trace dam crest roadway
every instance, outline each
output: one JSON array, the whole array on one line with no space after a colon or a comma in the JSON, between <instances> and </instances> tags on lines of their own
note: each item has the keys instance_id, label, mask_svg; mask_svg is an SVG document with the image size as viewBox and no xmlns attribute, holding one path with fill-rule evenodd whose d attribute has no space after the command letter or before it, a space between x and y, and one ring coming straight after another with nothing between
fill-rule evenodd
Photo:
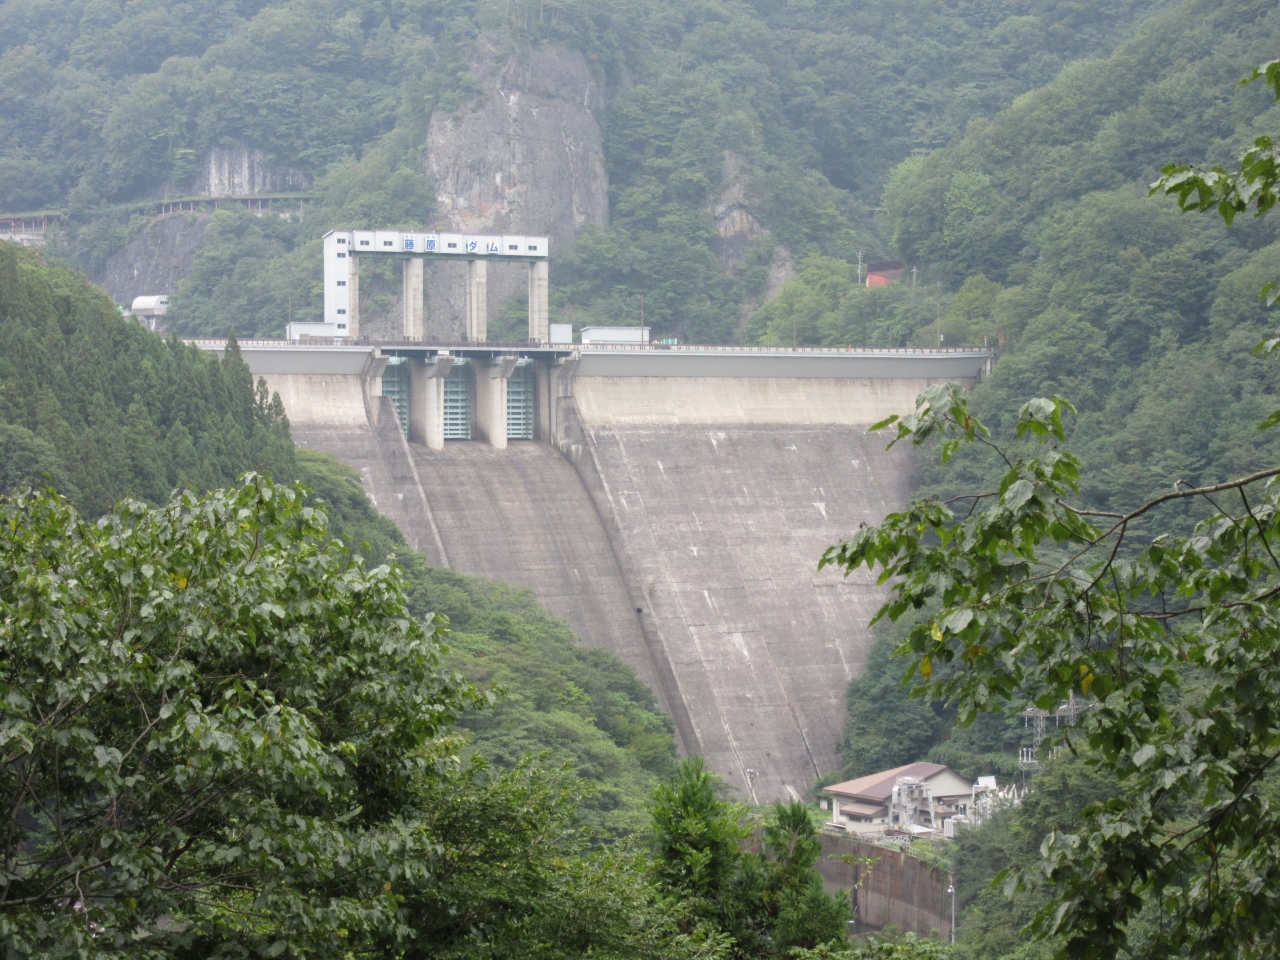
<instances>
[{"instance_id":1,"label":"dam crest roadway","mask_svg":"<svg viewBox=\"0 0 1280 960\"><path fill-rule=\"evenodd\" d=\"M990 370L994 355L987 350L614 346L532 343L256 340L238 343L249 369L281 397L299 446L330 452L357 471L371 500L433 564L526 587L552 613L566 620L585 646L607 648L634 668L672 718L681 750L700 754L744 798L760 804L806 792L815 779L837 768L847 682L863 670L872 638L866 625L885 596L871 574L816 570L823 549L906 504L910 489L905 448L866 432L869 424L913 410L916 396L933 382L976 383ZM224 341L195 340L203 348L221 353Z\"/></svg>"}]
</instances>

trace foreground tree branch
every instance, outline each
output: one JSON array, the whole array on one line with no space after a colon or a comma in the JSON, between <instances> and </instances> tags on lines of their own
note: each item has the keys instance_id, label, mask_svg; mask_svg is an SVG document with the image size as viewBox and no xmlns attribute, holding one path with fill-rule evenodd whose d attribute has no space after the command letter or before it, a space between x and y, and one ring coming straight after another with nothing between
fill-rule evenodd
<instances>
[{"instance_id":1,"label":"foreground tree branch","mask_svg":"<svg viewBox=\"0 0 1280 960\"><path fill-rule=\"evenodd\" d=\"M1061 415L1072 408L1059 398L1034 399L1021 410L1015 435L1037 446L1007 469L996 491L973 498L978 507L958 515L938 501L919 502L827 551L822 562L851 572L865 565L892 589L879 615L895 620L914 610L937 609L914 628L898 649L919 692L956 704L961 724L986 711L1018 713L1031 706L1052 710L1071 695L1091 703L1072 739L1086 761L1119 779L1121 795L1086 808L1081 829L1046 837L1040 871L1052 882L1055 896L1036 916L1032 932L1060 943L1062 956L1109 959L1128 948L1130 929L1143 909L1157 907L1166 918L1158 932L1146 931L1145 950L1192 957L1274 956L1280 921L1280 811L1270 801L1280 734L1280 585L1269 542L1280 534L1280 467L1263 470L1226 482L1164 493L1123 514L1102 514L1073 505L1080 464L1067 449ZM940 385L920 396L915 417L897 422L899 438L940 439L943 456L986 433L957 387ZM1244 522L1216 508L1189 536L1160 535L1139 550L1125 544L1125 531L1137 517L1159 517L1172 503L1231 490L1241 491L1249 518ZM1142 610L1155 598L1180 598L1179 609ZM1099 515L1111 522L1101 530L1088 522ZM1013 888L1030 877L1009 874Z\"/></svg>"}]
</instances>

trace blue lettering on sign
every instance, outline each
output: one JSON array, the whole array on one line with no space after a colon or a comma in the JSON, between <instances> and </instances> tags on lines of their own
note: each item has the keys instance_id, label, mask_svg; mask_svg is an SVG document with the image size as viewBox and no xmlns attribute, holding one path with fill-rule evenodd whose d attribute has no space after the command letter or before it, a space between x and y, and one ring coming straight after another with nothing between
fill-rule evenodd
<instances>
[{"instance_id":1,"label":"blue lettering on sign","mask_svg":"<svg viewBox=\"0 0 1280 960\"><path fill-rule=\"evenodd\" d=\"M411 238L404 238L404 250L411 250L415 249L415 241Z\"/></svg>"},{"instance_id":2,"label":"blue lettering on sign","mask_svg":"<svg viewBox=\"0 0 1280 960\"><path fill-rule=\"evenodd\" d=\"M437 242L434 238L429 238L426 242L426 249L429 251L433 251L437 249Z\"/></svg>"},{"instance_id":3,"label":"blue lettering on sign","mask_svg":"<svg viewBox=\"0 0 1280 960\"><path fill-rule=\"evenodd\" d=\"M488 248L488 253L499 253L500 251L499 244L495 241L490 241Z\"/></svg>"},{"instance_id":4,"label":"blue lettering on sign","mask_svg":"<svg viewBox=\"0 0 1280 960\"><path fill-rule=\"evenodd\" d=\"M467 248L468 252L472 252L476 250L478 246L478 242L474 240L468 241Z\"/></svg>"}]
</instances>

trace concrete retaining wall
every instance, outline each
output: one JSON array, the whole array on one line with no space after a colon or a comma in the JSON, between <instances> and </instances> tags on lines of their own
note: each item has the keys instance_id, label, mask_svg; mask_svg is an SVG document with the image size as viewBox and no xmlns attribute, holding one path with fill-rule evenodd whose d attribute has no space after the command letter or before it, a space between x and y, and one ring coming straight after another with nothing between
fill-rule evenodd
<instances>
[{"instance_id":1,"label":"concrete retaining wall","mask_svg":"<svg viewBox=\"0 0 1280 960\"><path fill-rule=\"evenodd\" d=\"M946 940L950 938L950 902L948 893L949 879L947 875L904 853L865 843L851 837L822 834L823 857L818 866L828 892L850 891L859 922L878 928L892 925L904 931ZM840 861L842 855L874 858L876 862L871 867Z\"/></svg>"}]
</instances>

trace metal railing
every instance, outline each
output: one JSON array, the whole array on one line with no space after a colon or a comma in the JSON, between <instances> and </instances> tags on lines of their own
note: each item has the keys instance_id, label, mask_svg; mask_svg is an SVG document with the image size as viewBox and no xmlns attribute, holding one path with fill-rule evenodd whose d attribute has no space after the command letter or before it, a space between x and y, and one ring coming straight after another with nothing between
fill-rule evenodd
<instances>
[{"instance_id":1,"label":"metal railing","mask_svg":"<svg viewBox=\"0 0 1280 960\"><path fill-rule=\"evenodd\" d=\"M530 341L470 342L453 342L325 338L314 340L260 339L239 339L239 346L289 347L418 348L450 350L555 350L585 353L612 353L659 352L713 354L761 355L898 356L995 356L995 349L979 347L925 348L904 347L762 346L727 345L598 344L555 344ZM184 342L200 345L220 345L226 342L221 338L184 338Z\"/></svg>"}]
</instances>

